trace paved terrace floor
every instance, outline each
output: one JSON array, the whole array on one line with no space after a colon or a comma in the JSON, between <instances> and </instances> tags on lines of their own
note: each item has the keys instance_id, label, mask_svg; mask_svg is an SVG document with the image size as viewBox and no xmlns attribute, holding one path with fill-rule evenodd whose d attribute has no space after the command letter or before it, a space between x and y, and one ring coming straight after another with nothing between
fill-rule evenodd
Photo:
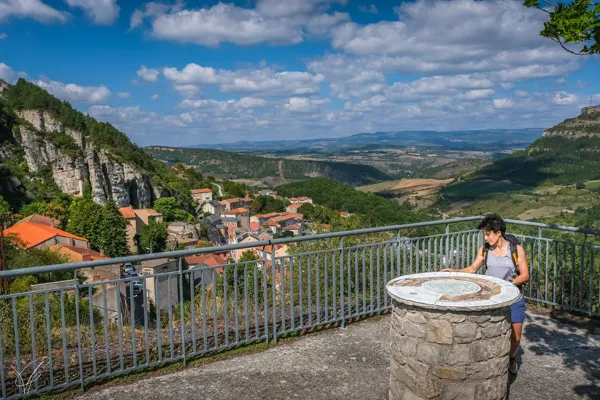
<instances>
[{"instance_id":1,"label":"paved terrace floor","mask_svg":"<svg viewBox=\"0 0 600 400\"><path fill-rule=\"evenodd\" d=\"M303 337L298 340L279 344L259 353L244 355L167 375L141 380L131 384L92 389L80 397L87 399L111 399L120 398L129 400L172 399L240 400L251 399L387 399L389 372L388 349L390 316L364 320L354 324ZM528 314L524 332L525 339L522 348L520 373L510 384L509 399L600 399L600 329L538 315Z\"/></svg>"}]
</instances>

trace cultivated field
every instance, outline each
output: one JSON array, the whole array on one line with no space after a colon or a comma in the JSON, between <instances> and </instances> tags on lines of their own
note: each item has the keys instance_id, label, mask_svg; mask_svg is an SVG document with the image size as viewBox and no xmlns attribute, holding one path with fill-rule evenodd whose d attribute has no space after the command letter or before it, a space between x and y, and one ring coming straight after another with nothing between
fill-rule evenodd
<instances>
[{"instance_id":1,"label":"cultivated field","mask_svg":"<svg viewBox=\"0 0 600 400\"><path fill-rule=\"evenodd\" d=\"M399 203L408 203L415 208L420 209L428 206L432 204L437 200L439 192L447 185L453 182L455 179L446 179L442 180L432 179L405 179L401 180L389 181L367 186L356 188L365 192L371 192L385 197L392 198Z\"/></svg>"}]
</instances>

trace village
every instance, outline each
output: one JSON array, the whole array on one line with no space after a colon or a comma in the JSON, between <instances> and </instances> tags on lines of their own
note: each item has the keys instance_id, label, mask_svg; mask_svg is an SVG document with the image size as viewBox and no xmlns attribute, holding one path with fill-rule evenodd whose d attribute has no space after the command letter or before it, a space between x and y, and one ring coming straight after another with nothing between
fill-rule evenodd
<instances>
[{"instance_id":1,"label":"village","mask_svg":"<svg viewBox=\"0 0 600 400\"><path fill-rule=\"evenodd\" d=\"M175 273L181 268L185 270L199 270L193 274L194 286L214 284L223 273L223 266L239 262L243 254L256 260L257 268L264 269L271 265L273 254L276 258L288 256L288 244L277 244L273 246L250 247L239 250L226 250L183 257L181 267L176 258L161 258L133 263L116 263L94 268L81 268L74 279L32 285L31 290L49 290L74 286L78 284L112 282L123 279L118 285L112 283L102 284L103 290L90 295L92 305L102 312L106 312L109 319L114 320L122 313L126 313L131 299L138 305L151 304L160 309L171 309L178 303L179 283L176 279L170 279L170 273ZM241 198L215 199L211 189L201 188L190 191L196 205L197 223L186 221L174 221L167 224L167 250L180 250L268 241L277 238L291 237L313 233L318 229L328 229L327 225L309 223L299 211L304 204L313 205L313 199L306 197L289 198L279 197L275 191L266 190ZM21 219L2 232L5 237L15 237L17 245L26 251L33 249L48 249L59 253L69 262L82 262L102 260L110 260L110 255L91 249L90 240L59 229L60 221L49 217L34 214ZM154 253L152 248L140 248L138 238L144 227L154 222L163 223L163 215L153 208L120 207L119 211L127 223L127 243L131 254ZM252 206L256 199L269 197L285 205L285 211L254 214ZM353 214L339 212L340 217L348 217ZM147 302L142 301L142 292L146 292Z\"/></svg>"}]
</instances>

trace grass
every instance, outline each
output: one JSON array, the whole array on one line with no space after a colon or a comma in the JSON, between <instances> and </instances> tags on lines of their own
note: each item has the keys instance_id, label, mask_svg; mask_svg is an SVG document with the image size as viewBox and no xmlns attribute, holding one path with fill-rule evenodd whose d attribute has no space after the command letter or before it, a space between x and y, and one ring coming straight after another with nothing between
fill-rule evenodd
<instances>
[{"instance_id":1,"label":"grass","mask_svg":"<svg viewBox=\"0 0 600 400\"><path fill-rule=\"evenodd\" d=\"M592 189L596 189L600 188L600 180L595 180L597 181L590 181L585 183L585 188L589 190Z\"/></svg>"},{"instance_id":2,"label":"grass","mask_svg":"<svg viewBox=\"0 0 600 400\"><path fill-rule=\"evenodd\" d=\"M498 195L499 194L506 194L512 192L526 191L529 187L504 181L478 180L474 180L472 181L464 181L451 184L445 187L443 191L445 199L452 201L456 201L470 199L481 199L490 198Z\"/></svg>"}]
</instances>

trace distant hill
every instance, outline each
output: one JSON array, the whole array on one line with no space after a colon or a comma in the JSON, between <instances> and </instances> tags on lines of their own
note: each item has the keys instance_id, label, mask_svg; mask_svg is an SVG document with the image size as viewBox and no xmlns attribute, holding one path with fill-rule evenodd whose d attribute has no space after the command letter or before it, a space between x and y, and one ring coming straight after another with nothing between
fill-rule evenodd
<instances>
[{"instance_id":1,"label":"distant hill","mask_svg":"<svg viewBox=\"0 0 600 400\"><path fill-rule=\"evenodd\" d=\"M506 129L455 131L442 132L438 131L405 131L362 133L346 137L303 140L260 141L254 142L245 141L223 144L203 145L191 146L197 148L207 148L236 151L295 152L299 151L318 152L328 152L346 149L370 149L413 146L468 150L484 150L489 151L491 147L498 151L506 149L524 148L542 136L543 129L538 128L530 129Z\"/></svg>"},{"instance_id":2,"label":"distant hill","mask_svg":"<svg viewBox=\"0 0 600 400\"><path fill-rule=\"evenodd\" d=\"M362 185L392 179L389 175L374 167L359 164L302 160L293 160L253 156L217 150L164 147L165 146L152 146L145 149L154 157L168 163L180 162L186 165L196 167L203 175L224 175L230 179L250 179L274 177L285 179L299 180L320 177L325 177L353 185Z\"/></svg>"},{"instance_id":3,"label":"distant hill","mask_svg":"<svg viewBox=\"0 0 600 400\"><path fill-rule=\"evenodd\" d=\"M567 185L590 180L600 179L600 106L585 107L578 117L565 120L544 132L543 137L535 141L525 150L514 153L507 157L497 160L492 164L483 168L474 174L474 178L485 178L495 180L509 180L514 183L533 186L545 183L552 184Z\"/></svg>"}]
</instances>

